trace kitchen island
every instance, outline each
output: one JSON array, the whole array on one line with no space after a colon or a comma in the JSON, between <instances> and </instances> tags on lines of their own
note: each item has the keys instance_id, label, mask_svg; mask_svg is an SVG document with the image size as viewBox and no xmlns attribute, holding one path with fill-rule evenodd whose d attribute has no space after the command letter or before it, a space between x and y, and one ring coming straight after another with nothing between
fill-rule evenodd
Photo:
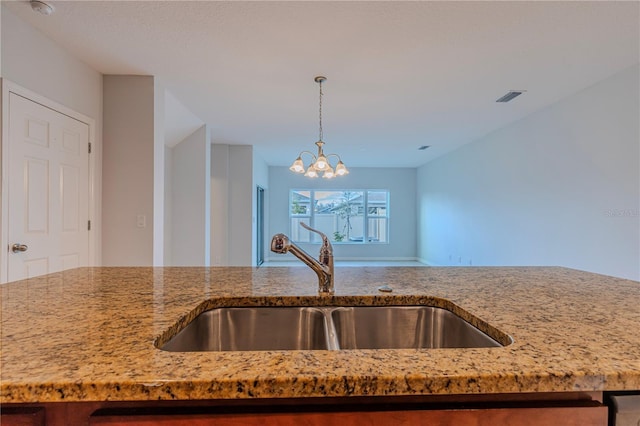
<instances>
[{"instance_id":1,"label":"kitchen island","mask_svg":"<svg viewBox=\"0 0 640 426\"><path fill-rule=\"evenodd\" d=\"M225 407L259 406L261 401L269 401L269 406L310 405L326 403L370 405L373 400L387 403L448 404L462 401L472 405L495 401L600 399L603 391L640 390L640 286L637 282L558 267L473 267L451 268L417 267L336 268L335 297L318 297L316 275L307 267L271 268L96 267L75 269L0 286L2 314L0 401L6 414L8 408L44 407L49 424L72 413L59 407L77 406L76 413L101 408L196 406ZM204 352L166 352L157 348L203 310L221 306L303 306L314 305L399 305L428 304L458 309L461 316L470 315L478 327L500 339L508 335L514 340L495 348ZM384 284L393 287L393 293L381 293L377 289Z\"/></svg>"}]
</instances>

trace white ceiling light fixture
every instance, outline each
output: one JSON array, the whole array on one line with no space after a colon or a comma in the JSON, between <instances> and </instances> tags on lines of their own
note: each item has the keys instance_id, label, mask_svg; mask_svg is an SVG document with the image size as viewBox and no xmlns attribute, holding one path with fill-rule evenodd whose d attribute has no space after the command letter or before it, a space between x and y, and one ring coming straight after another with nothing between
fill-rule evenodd
<instances>
[{"instance_id":1,"label":"white ceiling light fixture","mask_svg":"<svg viewBox=\"0 0 640 426\"><path fill-rule=\"evenodd\" d=\"M31 0L30 3L32 10L39 13L44 15L47 16L52 15L55 10L55 8L50 4L43 1L37 0Z\"/></svg>"},{"instance_id":2,"label":"white ceiling light fixture","mask_svg":"<svg viewBox=\"0 0 640 426\"><path fill-rule=\"evenodd\" d=\"M323 76L318 76L313 80L319 84L319 140L314 144L318 147L317 156L309 151L302 151L298 156L289 169L296 173L304 173L304 176L312 178L322 177L328 179L338 176L343 176L350 173L340 158L337 154L331 154L325 155L323 151L323 145L325 144L322 140L323 133L322 126L322 84L327 78ZM311 154L312 160L309 166L305 167L302 158L303 154ZM338 162L334 169L327 158L334 156L338 158Z\"/></svg>"}]
</instances>

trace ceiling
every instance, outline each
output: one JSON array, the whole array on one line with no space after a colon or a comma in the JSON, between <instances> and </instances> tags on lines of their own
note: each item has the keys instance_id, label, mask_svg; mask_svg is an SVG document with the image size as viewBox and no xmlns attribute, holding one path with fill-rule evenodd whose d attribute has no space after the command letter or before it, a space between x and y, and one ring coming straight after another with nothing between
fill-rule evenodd
<instances>
[{"instance_id":1,"label":"ceiling","mask_svg":"<svg viewBox=\"0 0 640 426\"><path fill-rule=\"evenodd\" d=\"M416 167L517 120L639 62L640 2L523 2L435 1L431 2L365 1L326 2L322 1L247 2L237 1L51 1L57 11L48 17L33 12L27 2L4 2L8 8L102 74L144 74L157 76L178 101L211 127L214 143L251 144L269 165L289 165L301 150L311 150L318 138L318 87L313 78L324 74L323 125L326 153L338 153L349 167ZM513 89L527 92L509 103L495 103L496 99ZM419 151L421 145L430 145L430 149Z\"/></svg>"}]
</instances>

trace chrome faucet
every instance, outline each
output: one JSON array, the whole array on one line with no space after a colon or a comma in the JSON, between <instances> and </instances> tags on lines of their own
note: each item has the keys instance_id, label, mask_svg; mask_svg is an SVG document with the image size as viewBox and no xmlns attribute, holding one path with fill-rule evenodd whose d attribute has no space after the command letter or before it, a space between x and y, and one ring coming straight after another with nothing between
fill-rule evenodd
<instances>
[{"instance_id":1,"label":"chrome faucet","mask_svg":"<svg viewBox=\"0 0 640 426\"><path fill-rule=\"evenodd\" d=\"M325 234L301 222L300 225L306 229L320 235L322 239L322 244L320 249L319 260L315 260L312 256L289 240L285 234L280 233L273 236L271 243L271 251L282 254L290 252L297 257L314 271L318 277L319 287L318 291L321 296L334 295L334 271L333 248Z\"/></svg>"}]
</instances>

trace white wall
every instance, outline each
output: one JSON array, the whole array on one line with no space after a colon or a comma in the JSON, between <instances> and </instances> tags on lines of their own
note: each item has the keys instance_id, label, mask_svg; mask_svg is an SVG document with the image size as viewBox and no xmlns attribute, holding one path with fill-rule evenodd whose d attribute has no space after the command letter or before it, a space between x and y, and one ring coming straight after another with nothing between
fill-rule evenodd
<instances>
[{"instance_id":1,"label":"white wall","mask_svg":"<svg viewBox=\"0 0 640 426\"><path fill-rule=\"evenodd\" d=\"M321 178L312 179L293 173L286 167L269 167L269 190L268 194L269 204L268 240L276 233L289 234L289 190L294 189L381 189L390 191L389 244L333 244L334 254L338 259L389 260L412 260L416 258L416 203L415 199L416 189L416 168L350 168L350 174L327 181ZM279 255L268 251L267 259L273 261L281 261L291 257L291 255ZM311 254L315 254L318 249L318 244L300 244L300 246Z\"/></svg>"},{"instance_id":2,"label":"white wall","mask_svg":"<svg viewBox=\"0 0 640 426\"><path fill-rule=\"evenodd\" d=\"M257 265L257 188L258 186L264 189L264 210L264 239L265 261L268 257L267 253L268 249L267 241L268 242L270 235L267 234L268 230L268 204L269 171L269 167L263 158L254 150L253 153L253 187L252 210L252 256L251 265Z\"/></svg>"},{"instance_id":3,"label":"white wall","mask_svg":"<svg viewBox=\"0 0 640 426\"><path fill-rule=\"evenodd\" d=\"M154 108L153 112L154 126L154 132L153 136L154 142L153 153L154 157L153 170L153 266L162 266L165 264L164 253L165 244L164 239L165 217L164 201L165 193L165 181L164 177L165 165L165 91L156 78L154 78Z\"/></svg>"},{"instance_id":4,"label":"white wall","mask_svg":"<svg viewBox=\"0 0 640 426\"><path fill-rule=\"evenodd\" d=\"M95 120L95 137L92 154L95 155L94 180L94 198L92 230L94 234L96 264L100 264L101 254L101 193L102 101L102 75L77 59L64 49L28 24L18 18L2 4L1 9L1 76L23 87Z\"/></svg>"},{"instance_id":5,"label":"white wall","mask_svg":"<svg viewBox=\"0 0 640 426\"><path fill-rule=\"evenodd\" d=\"M229 150L229 197L228 201L230 238L228 242L229 246L229 266L251 266L255 254L253 248L253 224L255 191L253 184L253 147L245 145L230 145Z\"/></svg>"},{"instance_id":6,"label":"white wall","mask_svg":"<svg viewBox=\"0 0 640 426\"><path fill-rule=\"evenodd\" d=\"M210 172L211 147L207 126L203 126L172 148L172 179L171 238L172 244L171 263L166 264L177 266L208 266L210 262Z\"/></svg>"},{"instance_id":7,"label":"white wall","mask_svg":"<svg viewBox=\"0 0 640 426\"><path fill-rule=\"evenodd\" d=\"M213 144L211 154L211 266L251 266L255 254L253 248L254 225L252 221L254 216L253 157L253 147L244 145Z\"/></svg>"},{"instance_id":8,"label":"white wall","mask_svg":"<svg viewBox=\"0 0 640 426\"><path fill-rule=\"evenodd\" d=\"M640 280L640 234L639 67L635 66L507 127L493 133L448 155L432 161L418 170L419 256L432 265L558 265L616 276Z\"/></svg>"},{"instance_id":9,"label":"white wall","mask_svg":"<svg viewBox=\"0 0 640 426\"><path fill-rule=\"evenodd\" d=\"M2 76L28 89L92 118L99 122L102 115L102 74L96 71L70 54L70 53L34 28L17 17L2 5Z\"/></svg>"},{"instance_id":10,"label":"white wall","mask_svg":"<svg viewBox=\"0 0 640 426\"><path fill-rule=\"evenodd\" d=\"M103 80L104 86L104 130L103 175L103 265L108 266L143 266L152 265L154 260L154 168L155 135L154 106L155 84L153 76L141 76L105 75ZM144 216L145 223L143 228L137 221Z\"/></svg>"},{"instance_id":11,"label":"white wall","mask_svg":"<svg viewBox=\"0 0 640 426\"><path fill-rule=\"evenodd\" d=\"M172 236L173 208L172 204L173 198L173 148L166 146L164 148L164 205L164 236L163 240L164 248L164 262L167 266L173 264L172 253Z\"/></svg>"},{"instance_id":12,"label":"white wall","mask_svg":"<svg viewBox=\"0 0 640 426\"><path fill-rule=\"evenodd\" d=\"M229 193L228 183L229 153L229 145L221 144L213 144L211 148L211 254L211 260L210 264L213 266L223 266L228 265L229 215L228 203Z\"/></svg>"},{"instance_id":13,"label":"white wall","mask_svg":"<svg viewBox=\"0 0 640 426\"><path fill-rule=\"evenodd\" d=\"M0 4L0 77L2 77L2 56L1 52L2 40L2 16L3 6L2 8Z\"/></svg>"}]
</instances>

